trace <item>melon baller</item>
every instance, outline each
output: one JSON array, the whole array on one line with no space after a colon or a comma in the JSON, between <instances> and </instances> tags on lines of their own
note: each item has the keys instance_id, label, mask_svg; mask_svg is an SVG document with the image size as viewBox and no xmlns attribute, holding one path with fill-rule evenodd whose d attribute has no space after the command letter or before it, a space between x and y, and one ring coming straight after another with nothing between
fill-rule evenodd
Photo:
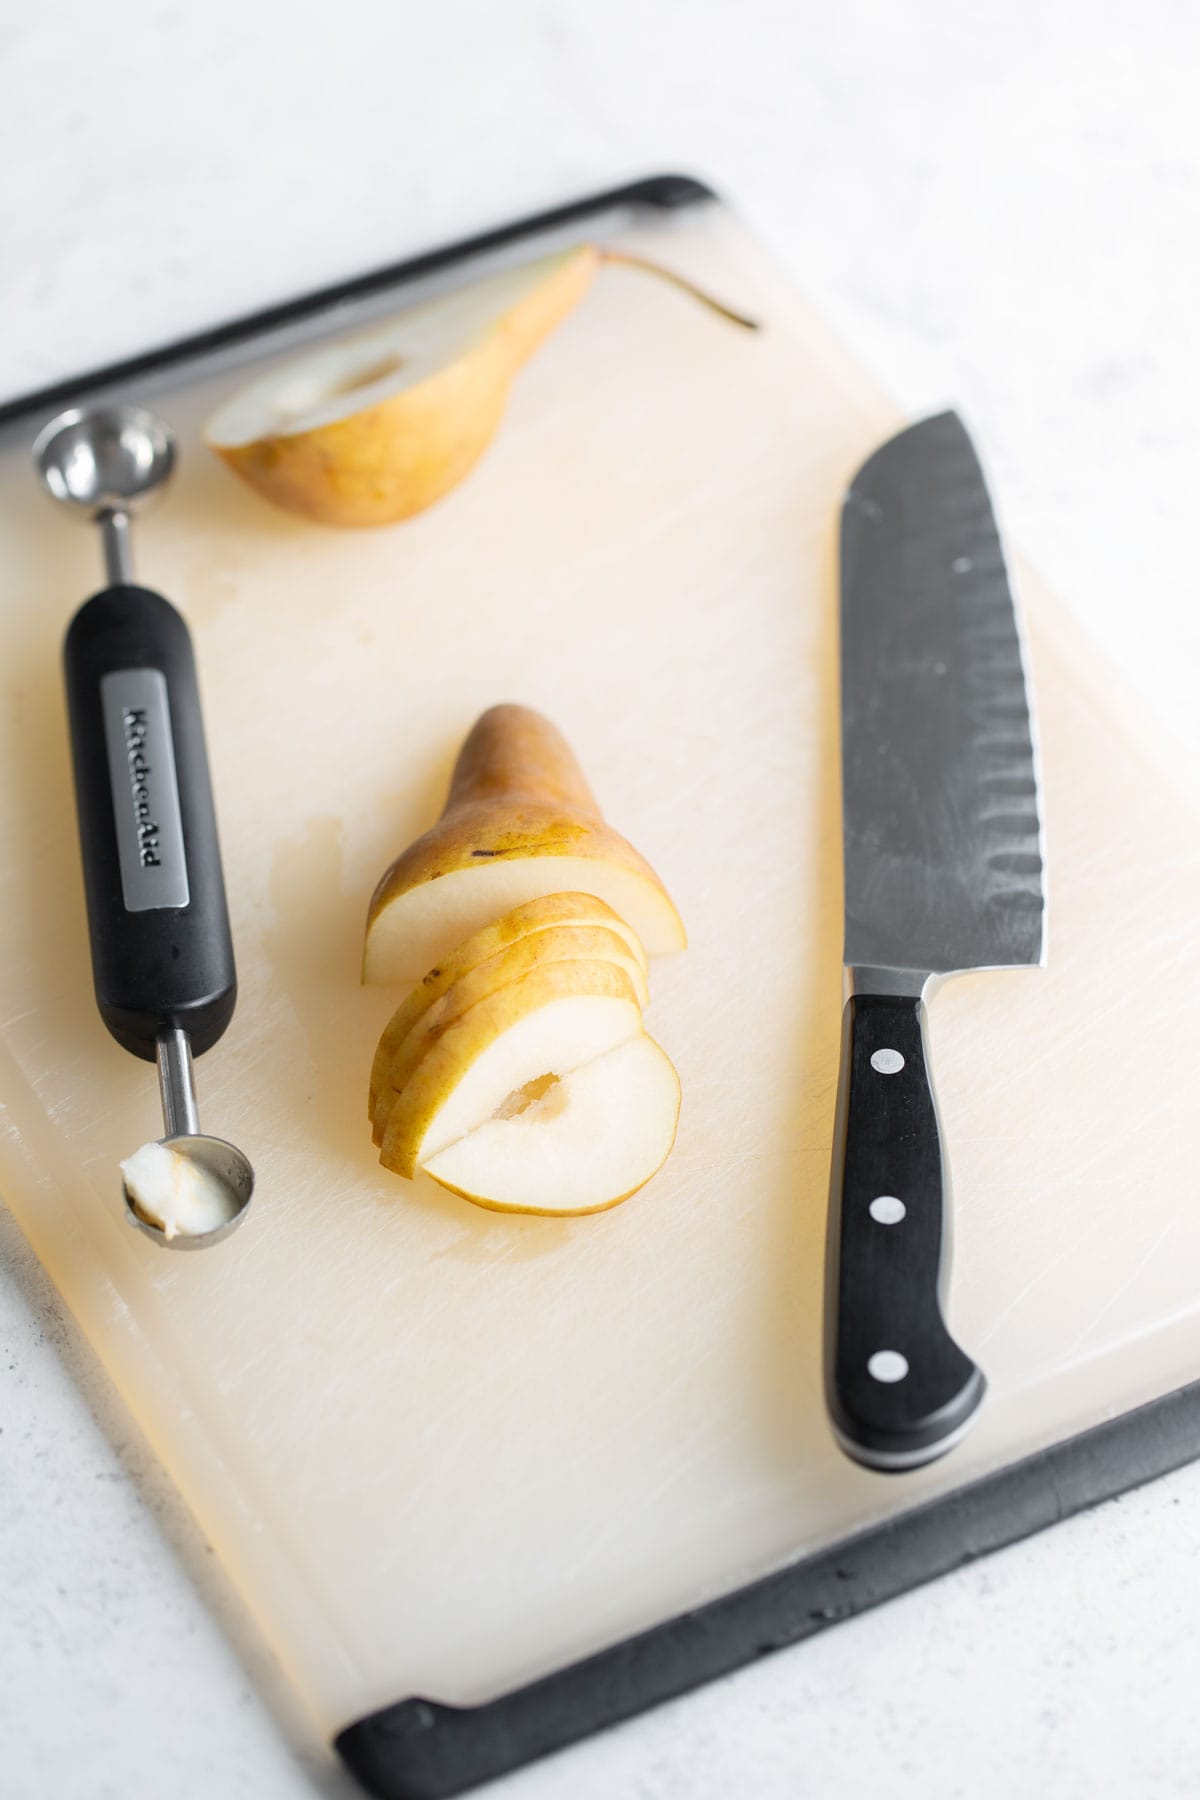
<instances>
[{"instance_id":1,"label":"melon baller","mask_svg":"<svg viewBox=\"0 0 1200 1800\"><path fill-rule=\"evenodd\" d=\"M203 1249L227 1237L246 1215L254 1187L253 1168L240 1150L220 1139L200 1134L193 1061L220 1038L235 1011L236 975L192 646L184 620L167 600L133 581L129 519L158 495L175 467L175 441L166 425L139 407L108 405L62 412L41 430L32 452L39 478L53 498L100 525L108 585L79 608L65 635L64 668L95 994L103 1022L123 1049L157 1064L166 1148L192 1162L219 1184L228 1218L215 1229L170 1235L138 1209L125 1185L126 1213L130 1223L167 1249Z\"/></svg>"}]
</instances>

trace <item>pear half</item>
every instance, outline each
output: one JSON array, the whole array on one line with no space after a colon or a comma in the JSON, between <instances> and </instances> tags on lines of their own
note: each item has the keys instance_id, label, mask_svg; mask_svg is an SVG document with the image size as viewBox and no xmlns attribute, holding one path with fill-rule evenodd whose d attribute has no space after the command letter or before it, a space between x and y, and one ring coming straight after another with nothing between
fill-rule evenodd
<instances>
[{"instance_id":1,"label":"pear half","mask_svg":"<svg viewBox=\"0 0 1200 1800\"><path fill-rule=\"evenodd\" d=\"M410 1179L428 1159L494 1116L516 1094L541 1078L568 1074L642 1032L641 1011L627 973L609 961L576 961L547 964L479 1001L431 1041L391 1106L380 1155L382 1165Z\"/></svg>"},{"instance_id":2,"label":"pear half","mask_svg":"<svg viewBox=\"0 0 1200 1800\"><path fill-rule=\"evenodd\" d=\"M561 1216L607 1211L646 1184L664 1163L674 1143L680 1104L679 1076L661 1048L644 1032L551 1083L533 1084L542 1089L504 1116L494 1117L426 1160L423 1168L435 1181L471 1202L491 1210Z\"/></svg>"},{"instance_id":3,"label":"pear half","mask_svg":"<svg viewBox=\"0 0 1200 1800\"><path fill-rule=\"evenodd\" d=\"M577 891L596 896L621 917L653 956L686 948L683 923L659 877L628 841L606 823L570 747L548 718L522 705L501 705L484 712L463 744L452 777L448 799L438 824L408 847L383 875L369 904L363 963L363 982L414 984L470 937L522 905L557 892Z\"/></svg>"},{"instance_id":4,"label":"pear half","mask_svg":"<svg viewBox=\"0 0 1200 1800\"><path fill-rule=\"evenodd\" d=\"M216 409L204 428L204 442L238 475L274 505L314 520L342 526L375 526L405 519L429 506L461 481L487 448L501 420L514 374L584 295L600 262L598 247L586 244L493 276L419 306L356 336L318 348L283 370L271 370Z\"/></svg>"},{"instance_id":5,"label":"pear half","mask_svg":"<svg viewBox=\"0 0 1200 1800\"><path fill-rule=\"evenodd\" d=\"M619 934L602 927L559 926L532 932L466 971L437 998L422 984L400 1005L382 1036L373 1062L370 1105L375 1142L381 1145L395 1095L401 1091L427 1048L470 1008L539 967L563 962L596 960L611 962L626 973L640 1008L648 1004L645 969Z\"/></svg>"},{"instance_id":6,"label":"pear half","mask_svg":"<svg viewBox=\"0 0 1200 1800\"><path fill-rule=\"evenodd\" d=\"M308 352L292 365L265 374L219 407L205 426L204 442L238 475L273 505L308 518L339 526L377 526L409 518L442 497L470 471L496 434L514 375L582 299L602 263L616 263L642 270L676 287L732 323L755 330L755 324L675 272L627 251L585 243L481 280L419 306L355 336Z\"/></svg>"}]
</instances>

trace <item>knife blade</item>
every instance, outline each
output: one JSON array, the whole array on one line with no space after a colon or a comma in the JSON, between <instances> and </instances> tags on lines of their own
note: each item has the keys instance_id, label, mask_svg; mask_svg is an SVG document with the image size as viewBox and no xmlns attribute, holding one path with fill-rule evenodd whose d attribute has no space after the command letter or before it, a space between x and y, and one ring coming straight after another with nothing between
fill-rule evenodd
<instances>
[{"instance_id":1,"label":"knife blade","mask_svg":"<svg viewBox=\"0 0 1200 1800\"><path fill-rule=\"evenodd\" d=\"M825 1376L830 1422L843 1449L857 1461L884 1472L914 1469L951 1449L971 1424L985 1393L985 1376L948 1332L942 1312L949 1267L950 1184L927 1059L926 1002L944 977L962 971L1041 965L1045 954L1045 898L1039 763L1023 642L999 531L978 456L959 416L946 411L884 442L860 469L844 499L841 535L842 760L846 999L832 1167L827 1253Z\"/></svg>"}]
</instances>

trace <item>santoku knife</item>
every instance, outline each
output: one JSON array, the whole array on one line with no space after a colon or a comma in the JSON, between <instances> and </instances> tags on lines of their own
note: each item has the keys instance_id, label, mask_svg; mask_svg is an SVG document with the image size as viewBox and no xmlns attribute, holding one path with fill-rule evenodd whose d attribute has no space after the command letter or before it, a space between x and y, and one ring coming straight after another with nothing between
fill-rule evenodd
<instances>
[{"instance_id":1,"label":"santoku knife","mask_svg":"<svg viewBox=\"0 0 1200 1800\"><path fill-rule=\"evenodd\" d=\"M949 1450L968 1428L984 1395L984 1375L948 1333L941 1311L948 1266L949 1183L926 1056L925 1002L940 979L955 972L1042 964L1044 956L1044 881L1038 761L1022 642L1000 538L978 458L960 418L945 412L887 441L858 472L844 501L841 541L842 760L847 994L831 1182L826 1305L826 1394L834 1431L849 1456L877 1470L910 1470ZM988 1079L987 1038L980 1036L978 1080Z\"/></svg>"}]
</instances>

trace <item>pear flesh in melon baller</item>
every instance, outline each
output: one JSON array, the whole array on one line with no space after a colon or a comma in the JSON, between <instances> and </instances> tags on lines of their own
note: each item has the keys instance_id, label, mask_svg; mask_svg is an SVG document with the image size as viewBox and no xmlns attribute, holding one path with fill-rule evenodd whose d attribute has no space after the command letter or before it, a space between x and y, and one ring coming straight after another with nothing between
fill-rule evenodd
<instances>
[{"instance_id":1,"label":"pear flesh in melon baller","mask_svg":"<svg viewBox=\"0 0 1200 1800\"><path fill-rule=\"evenodd\" d=\"M423 510L459 483L484 453L502 418L514 374L586 293L601 259L597 246L584 245L495 276L407 311L385 324L315 350L287 369L266 374L219 407L205 426L204 442L268 502L317 521L344 526L373 526L399 521Z\"/></svg>"},{"instance_id":2,"label":"pear flesh in melon baller","mask_svg":"<svg viewBox=\"0 0 1200 1800\"><path fill-rule=\"evenodd\" d=\"M380 880L369 906L363 966L364 983L415 983L472 934L487 928L515 908L554 893L579 892L596 896L625 920L651 955L677 952L687 947L683 923L657 875L626 839L606 824L571 749L551 722L530 708L502 704L483 714L464 743L455 768L446 805L438 824L406 849Z\"/></svg>"}]
</instances>

